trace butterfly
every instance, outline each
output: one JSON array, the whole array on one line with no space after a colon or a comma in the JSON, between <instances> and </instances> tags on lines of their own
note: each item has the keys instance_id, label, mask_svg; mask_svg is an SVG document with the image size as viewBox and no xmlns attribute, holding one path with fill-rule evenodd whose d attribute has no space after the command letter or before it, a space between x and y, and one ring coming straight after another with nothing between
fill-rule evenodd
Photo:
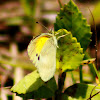
<instances>
[{"instance_id":1,"label":"butterfly","mask_svg":"<svg viewBox=\"0 0 100 100\"><path fill-rule=\"evenodd\" d=\"M56 68L56 50L58 47L58 39L65 36L65 35L60 36L56 38L56 35L60 33L55 34L53 31L48 32L50 33L43 33L40 35L32 39L28 46L28 54L30 58L30 59L33 63L36 68L37 66L37 69L39 73L42 80L46 82L47 81L51 79L54 75Z\"/></svg>"}]
</instances>

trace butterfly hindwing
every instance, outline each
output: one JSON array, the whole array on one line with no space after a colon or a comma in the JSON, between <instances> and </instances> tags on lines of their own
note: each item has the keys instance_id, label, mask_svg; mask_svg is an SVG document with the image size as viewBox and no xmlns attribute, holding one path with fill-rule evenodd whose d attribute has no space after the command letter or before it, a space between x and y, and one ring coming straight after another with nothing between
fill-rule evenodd
<instances>
[{"instance_id":1,"label":"butterfly hindwing","mask_svg":"<svg viewBox=\"0 0 100 100\"><path fill-rule=\"evenodd\" d=\"M56 45L54 43L53 38L49 38L46 42L41 51L39 60L36 66L37 66L37 68L41 77L43 81L47 81L54 76L55 71L56 67Z\"/></svg>"}]
</instances>

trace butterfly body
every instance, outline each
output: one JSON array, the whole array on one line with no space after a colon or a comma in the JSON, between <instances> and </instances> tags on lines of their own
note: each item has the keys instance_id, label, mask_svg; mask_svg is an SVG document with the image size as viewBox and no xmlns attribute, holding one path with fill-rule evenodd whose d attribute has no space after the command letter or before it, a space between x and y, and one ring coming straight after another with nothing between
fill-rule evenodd
<instances>
[{"instance_id":1,"label":"butterfly body","mask_svg":"<svg viewBox=\"0 0 100 100\"><path fill-rule=\"evenodd\" d=\"M37 69L39 73L42 80L46 82L47 81L53 77L56 69L56 52L57 44L57 40L55 35L50 33L42 33L41 35L37 37L32 40L31 41L28 47L28 54L33 63L36 68L37 66Z\"/></svg>"}]
</instances>

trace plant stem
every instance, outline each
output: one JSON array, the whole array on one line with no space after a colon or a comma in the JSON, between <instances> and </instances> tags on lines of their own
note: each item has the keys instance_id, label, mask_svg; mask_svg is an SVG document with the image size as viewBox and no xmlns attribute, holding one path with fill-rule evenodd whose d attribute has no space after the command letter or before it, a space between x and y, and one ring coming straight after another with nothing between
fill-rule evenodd
<instances>
[{"instance_id":1,"label":"plant stem","mask_svg":"<svg viewBox=\"0 0 100 100\"><path fill-rule=\"evenodd\" d=\"M79 68L80 72L80 83L84 82L83 81L82 69L82 65L81 64Z\"/></svg>"},{"instance_id":2,"label":"plant stem","mask_svg":"<svg viewBox=\"0 0 100 100\"><path fill-rule=\"evenodd\" d=\"M99 80L100 83L100 76L95 66L96 65L93 66L97 76Z\"/></svg>"},{"instance_id":3,"label":"plant stem","mask_svg":"<svg viewBox=\"0 0 100 100\"><path fill-rule=\"evenodd\" d=\"M99 81L100 82L100 77L97 70L98 69L98 57L97 56L98 55L98 48L97 48L97 31L96 31L96 24L95 24L95 20L93 15L91 11L88 7L89 10L93 19L94 29L95 30L95 57L96 57L96 60L95 63L96 63L96 68L94 67L95 71L97 75L97 77L98 77ZM97 69L96 68L97 68Z\"/></svg>"},{"instance_id":4,"label":"plant stem","mask_svg":"<svg viewBox=\"0 0 100 100\"><path fill-rule=\"evenodd\" d=\"M62 7L62 5L61 0L58 0L58 2L61 9Z\"/></svg>"},{"instance_id":5,"label":"plant stem","mask_svg":"<svg viewBox=\"0 0 100 100\"><path fill-rule=\"evenodd\" d=\"M63 88L66 75L66 72L64 72L59 75L58 84L59 87L58 87L61 92L62 92Z\"/></svg>"},{"instance_id":6,"label":"plant stem","mask_svg":"<svg viewBox=\"0 0 100 100\"><path fill-rule=\"evenodd\" d=\"M58 80L58 89L55 96L55 100L61 100L62 96L62 91L64 86L64 82L66 77L66 72L64 72L60 74Z\"/></svg>"},{"instance_id":7,"label":"plant stem","mask_svg":"<svg viewBox=\"0 0 100 100\"><path fill-rule=\"evenodd\" d=\"M72 71L71 70L71 75L73 83L74 85L76 83L76 79L75 81Z\"/></svg>"}]
</instances>

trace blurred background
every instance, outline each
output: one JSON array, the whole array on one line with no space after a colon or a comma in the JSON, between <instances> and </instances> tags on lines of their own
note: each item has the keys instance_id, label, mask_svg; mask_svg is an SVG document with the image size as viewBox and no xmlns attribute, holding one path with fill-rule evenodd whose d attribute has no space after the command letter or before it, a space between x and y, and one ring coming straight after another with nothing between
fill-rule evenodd
<instances>
[{"instance_id":1,"label":"blurred background","mask_svg":"<svg viewBox=\"0 0 100 100\"><path fill-rule=\"evenodd\" d=\"M22 100L21 98L17 97L11 93L10 89L13 84L19 83L17 82L26 75L34 70L35 70L35 68L29 59L27 53L27 47L30 41L33 37L34 36L38 35L44 32L48 32L47 30L43 28L40 24L36 24L36 20L37 21L41 23L49 29L51 29L53 28L53 24L55 21L57 14L57 12L61 9L57 0L0 0L0 100ZM88 49L89 50L87 50L91 57L95 58L95 37L94 24L92 16L89 10L89 8L90 9L94 17L96 26L97 28L98 50L98 64L97 68L99 71L100 65L100 1L98 0L73 0L77 5L80 10L83 14L83 15L91 26L91 31L92 29L93 34L91 38L92 40ZM86 83L95 83L95 76L93 75L92 74L88 66L86 65L87 66L83 67L83 73L84 77L83 78ZM66 80L66 87L70 86L72 83L72 82L70 74L68 74ZM74 76L77 82L79 82L79 74L78 70L74 70L76 71L73 71L73 75L75 72L75 76ZM60 1L64 4L70 1L68 0L62 0Z\"/></svg>"}]
</instances>

